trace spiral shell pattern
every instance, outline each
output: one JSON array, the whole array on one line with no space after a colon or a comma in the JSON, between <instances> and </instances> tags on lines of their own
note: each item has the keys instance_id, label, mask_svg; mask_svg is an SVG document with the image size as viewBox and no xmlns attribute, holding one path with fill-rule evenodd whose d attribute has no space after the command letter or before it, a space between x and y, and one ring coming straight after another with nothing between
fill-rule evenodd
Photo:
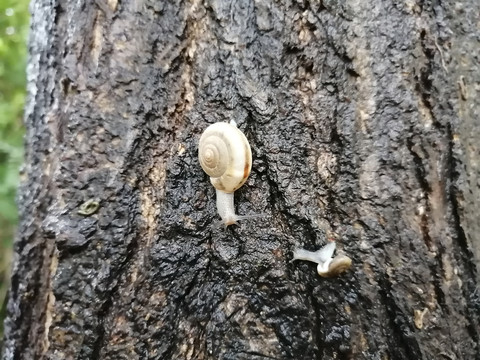
<instances>
[{"instance_id":1,"label":"spiral shell pattern","mask_svg":"<svg viewBox=\"0 0 480 360\"><path fill-rule=\"evenodd\" d=\"M199 160L202 168L210 177L211 183L217 189L229 193L235 191L243 185L247 179L250 173L252 162L252 158L251 149L245 136L236 126L234 122L230 123L217 122L211 125L205 130L200 139L199 146Z\"/></svg>"},{"instance_id":2,"label":"spiral shell pattern","mask_svg":"<svg viewBox=\"0 0 480 360\"><path fill-rule=\"evenodd\" d=\"M352 264L352 260L347 256L343 255L339 255L335 257L329 265L328 270L326 273L322 273L318 272L320 276L325 277L334 277L346 271L350 268Z\"/></svg>"}]
</instances>

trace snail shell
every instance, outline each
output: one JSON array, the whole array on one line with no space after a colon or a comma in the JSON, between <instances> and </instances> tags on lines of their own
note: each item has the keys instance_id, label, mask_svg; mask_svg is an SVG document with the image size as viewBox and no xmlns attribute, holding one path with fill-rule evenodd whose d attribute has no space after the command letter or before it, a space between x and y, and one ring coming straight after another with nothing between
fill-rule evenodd
<instances>
[{"instance_id":1,"label":"snail shell","mask_svg":"<svg viewBox=\"0 0 480 360\"><path fill-rule=\"evenodd\" d=\"M245 136L236 126L235 122L231 121L230 123L225 123L221 122L212 124L205 130L200 139L199 146L199 159L202 169L210 176L210 180L213 186L218 190L228 193L234 192L244 184L250 174L252 163L252 156L250 146Z\"/></svg>"},{"instance_id":2,"label":"snail shell","mask_svg":"<svg viewBox=\"0 0 480 360\"><path fill-rule=\"evenodd\" d=\"M294 260L302 260L314 262L318 264L317 269L318 274L323 277L334 277L344 272L350 268L352 264L352 260L347 256L341 254L333 257L336 247L336 242L330 242L319 250L313 252L302 249L295 249L293 257Z\"/></svg>"},{"instance_id":3,"label":"snail shell","mask_svg":"<svg viewBox=\"0 0 480 360\"><path fill-rule=\"evenodd\" d=\"M317 266L317 271L320 276L325 277L335 277L349 269L351 267L352 261L348 256L344 255L337 255L337 256L333 258L333 259L328 266L328 271L324 272L319 270Z\"/></svg>"}]
</instances>

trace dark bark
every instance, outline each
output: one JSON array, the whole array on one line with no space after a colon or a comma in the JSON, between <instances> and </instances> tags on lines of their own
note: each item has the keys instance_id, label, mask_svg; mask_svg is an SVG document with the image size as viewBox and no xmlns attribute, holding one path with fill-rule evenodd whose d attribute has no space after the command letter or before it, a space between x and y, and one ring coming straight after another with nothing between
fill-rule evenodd
<instances>
[{"instance_id":1,"label":"dark bark","mask_svg":"<svg viewBox=\"0 0 480 360\"><path fill-rule=\"evenodd\" d=\"M26 161L19 198L21 219L5 326L4 359L480 359L479 342L480 289L476 291L476 265L480 259L479 184L479 57L478 1L297 1L292 2L212 0L200 1L35 0L32 5L33 19L30 45L29 98L26 111ZM218 226L213 189L198 163L196 145L200 134L209 123L235 119L251 143L254 158L251 178L235 195L239 214L268 213L269 220L246 221L226 230ZM331 235L337 237L339 247L354 260L352 270L339 277L325 280L317 275L313 264L291 261L293 248L319 249ZM99 202L98 210L87 216L77 213L85 201Z\"/></svg>"}]
</instances>

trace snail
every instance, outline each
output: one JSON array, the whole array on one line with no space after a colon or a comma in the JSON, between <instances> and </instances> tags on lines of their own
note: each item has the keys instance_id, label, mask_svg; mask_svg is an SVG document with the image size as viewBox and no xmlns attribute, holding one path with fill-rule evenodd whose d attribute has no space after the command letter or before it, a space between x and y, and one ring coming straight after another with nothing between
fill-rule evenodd
<instances>
[{"instance_id":1,"label":"snail","mask_svg":"<svg viewBox=\"0 0 480 360\"><path fill-rule=\"evenodd\" d=\"M234 192L240 188L245 182L250 174L252 163L252 155L250 146L245 136L237 127L235 121L231 120L230 123L218 122L211 125L205 130L201 136L199 143L199 161L203 170L210 176L210 180L216 191L216 199L217 211L226 227L235 223L236 225L237 221L257 217L262 215L256 215L240 216L235 214L234 203Z\"/></svg>"},{"instance_id":2,"label":"snail","mask_svg":"<svg viewBox=\"0 0 480 360\"><path fill-rule=\"evenodd\" d=\"M304 260L318 263L317 270L318 274L323 277L334 277L344 272L350 268L352 261L348 256L342 255L338 255L332 258L336 248L336 242L331 242L326 245L317 251L313 252L302 249L295 249L293 256L293 260Z\"/></svg>"}]
</instances>

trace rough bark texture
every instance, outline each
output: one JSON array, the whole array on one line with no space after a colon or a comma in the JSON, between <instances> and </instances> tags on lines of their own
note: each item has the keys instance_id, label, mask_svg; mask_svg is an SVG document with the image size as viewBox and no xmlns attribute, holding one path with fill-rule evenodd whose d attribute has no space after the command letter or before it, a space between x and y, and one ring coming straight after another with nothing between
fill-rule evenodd
<instances>
[{"instance_id":1,"label":"rough bark texture","mask_svg":"<svg viewBox=\"0 0 480 360\"><path fill-rule=\"evenodd\" d=\"M479 359L480 290L476 289L476 269L480 256L479 194L480 40L478 1L355 0L339 1L206 0L202 1L34 0L29 70L29 100L26 111L26 161L19 198L21 219L8 307L3 359L462 359ZM235 194L238 214L268 213L269 220L246 221L227 230L218 226L213 188L197 162L197 140L207 124L235 119L252 144L254 163L250 180ZM293 248L319 249L331 235L355 263L349 272L335 279L320 279L313 264L291 261ZM99 201L99 210L87 217L77 212L87 200Z\"/></svg>"}]
</instances>

